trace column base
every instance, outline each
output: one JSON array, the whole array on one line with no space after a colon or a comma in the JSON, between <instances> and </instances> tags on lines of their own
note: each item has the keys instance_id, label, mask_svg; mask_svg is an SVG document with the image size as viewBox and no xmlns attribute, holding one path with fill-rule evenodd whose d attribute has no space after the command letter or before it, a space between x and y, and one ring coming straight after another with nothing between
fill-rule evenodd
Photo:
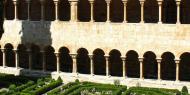
<instances>
[{"instance_id":1,"label":"column base","mask_svg":"<svg viewBox=\"0 0 190 95\"><path fill-rule=\"evenodd\" d=\"M106 21L106 23L110 23L112 21Z\"/></svg>"},{"instance_id":2,"label":"column base","mask_svg":"<svg viewBox=\"0 0 190 95\"><path fill-rule=\"evenodd\" d=\"M161 20L160 22L159 20L158 24L162 24Z\"/></svg>"},{"instance_id":3,"label":"column base","mask_svg":"<svg viewBox=\"0 0 190 95\"><path fill-rule=\"evenodd\" d=\"M123 21L123 23L128 23L128 21Z\"/></svg>"}]
</instances>

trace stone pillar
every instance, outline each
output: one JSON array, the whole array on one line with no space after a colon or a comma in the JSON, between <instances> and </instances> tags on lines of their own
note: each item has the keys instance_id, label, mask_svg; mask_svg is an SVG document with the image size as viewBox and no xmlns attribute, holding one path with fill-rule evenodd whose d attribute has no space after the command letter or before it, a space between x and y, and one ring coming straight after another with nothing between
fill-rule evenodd
<instances>
[{"instance_id":1,"label":"stone pillar","mask_svg":"<svg viewBox=\"0 0 190 95\"><path fill-rule=\"evenodd\" d=\"M17 15L18 17L17 12L17 0L13 0L15 11L15 20L19 19L18 18Z\"/></svg>"},{"instance_id":2,"label":"stone pillar","mask_svg":"<svg viewBox=\"0 0 190 95\"><path fill-rule=\"evenodd\" d=\"M91 18L90 22L94 22L94 0L89 0L91 8Z\"/></svg>"},{"instance_id":3,"label":"stone pillar","mask_svg":"<svg viewBox=\"0 0 190 95\"><path fill-rule=\"evenodd\" d=\"M139 58L140 66L140 79L143 79L144 75L143 77L143 58Z\"/></svg>"},{"instance_id":4,"label":"stone pillar","mask_svg":"<svg viewBox=\"0 0 190 95\"><path fill-rule=\"evenodd\" d=\"M6 67L6 55L5 52L6 54L6 49L1 49L3 54L3 67Z\"/></svg>"},{"instance_id":5,"label":"stone pillar","mask_svg":"<svg viewBox=\"0 0 190 95\"><path fill-rule=\"evenodd\" d=\"M27 50L29 58L29 70L32 70L32 56L31 49L29 47Z\"/></svg>"},{"instance_id":6,"label":"stone pillar","mask_svg":"<svg viewBox=\"0 0 190 95\"><path fill-rule=\"evenodd\" d=\"M57 61L57 73L61 72L60 71L60 67L59 56L59 52L58 52L56 53L55 53Z\"/></svg>"},{"instance_id":7,"label":"stone pillar","mask_svg":"<svg viewBox=\"0 0 190 95\"><path fill-rule=\"evenodd\" d=\"M89 55L90 59L90 70L92 77L94 74L94 66L93 59L93 55Z\"/></svg>"},{"instance_id":8,"label":"stone pillar","mask_svg":"<svg viewBox=\"0 0 190 95\"><path fill-rule=\"evenodd\" d=\"M70 4L71 8L70 6L71 10L70 8L71 12L70 11L71 14L70 21L75 22L77 21L77 6L78 0L69 0Z\"/></svg>"},{"instance_id":9,"label":"stone pillar","mask_svg":"<svg viewBox=\"0 0 190 95\"><path fill-rule=\"evenodd\" d=\"M76 58L76 54L71 54L71 56L73 60L73 69L72 73L77 73L77 65Z\"/></svg>"},{"instance_id":10,"label":"stone pillar","mask_svg":"<svg viewBox=\"0 0 190 95\"><path fill-rule=\"evenodd\" d=\"M179 81L179 68L180 60L175 60L176 66L176 81Z\"/></svg>"},{"instance_id":11,"label":"stone pillar","mask_svg":"<svg viewBox=\"0 0 190 95\"><path fill-rule=\"evenodd\" d=\"M44 21L44 0L40 0L41 2L41 21Z\"/></svg>"},{"instance_id":12,"label":"stone pillar","mask_svg":"<svg viewBox=\"0 0 190 95\"><path fill-rule=\"evenodd\" d=\"M55 8L55 21L56 21L60 20L58 18L58 0L54 0Z\"/></svg>"},{"instance_id":13,"label":"stone pillar","mask_svg":"<svg viewBox=\"0 0 190 95\"><path fill-rule=\"evenodd\" d=\"M157 74L158 80L161 80L161 59L157 59L158 67L158 76Z\"/></svg>"},{"instance_id":14,"label":"stone pillar","mask_svg":"<svg viewBox=\"0 0 190 95\"><path fill-rule=\"evenodd\" d=\"M109 76L109 57L107 56L105 56L106 60L106 76Z\"/></svg>"},{"instance_id":15,"label":"stone pillar","mask_svg":"<svg viewBox=\"0 0 190 95\"><path fill-rule=\"evenodd\" d=\"M162 4L163 0L157 0L159 7L159 19L158 23L160 23L161 25L162 21Z\"/></svg>"},{"instance_id":16,"label":"stone pillar","mask_svg":"<svg viewBox=\"0 0 190 95\"><path fill-rule=\"evenodd\" d=\"M44 73L46 70L46 59L45 52L42 48L41 51L40 51L42 56L42 60L43 70Z\"/></svg>"},{"instance_id":17,"label":"stone pillar","mask_svg":"<svg viewBox=\"0 0 190 95\"><path fill-rule=\"evenodd\" d=\"M19 67L19 59L18 52L15 48L14 50L15 56L15 66L17 70Z\"/></svg>"},{"instance_id":18,"label":"stone pillar","mask_svg":"<svg viewBox=\"0 0 190 95\"><path fill-rule=\"evenodd\" d=\"M176 0L177 10L177 22L175 23L180 24L180 4L181 0Z\"/></svg>"},{"instance_id":19,"label":"stone pillar","mask_svg":"<svg viewBox=\"0 0 190 95\"><path fill-rule=\"evenodd\" d=\"M145 0L140 0L141 10L141 23L144 23L144 4Z\"/></svg>"},{"instance_id":20,"label":"stone pillar","mask_svg":"<svg viewBox=\"0 0 190 95\"><path fill-rule=\"evenodd\" d=\"M124 61L126 61L124 56L123 58L122 56L123 68L123 75L124 79L126 76L126 62Z\"/></svg>"},{"instance_id":21,"label":"stone pillar","mask_svg":"<svg viewBox=\"0 0 190 95\"><path fill-rule=\"evenodd\" d=\"M129 0L122 0L122 1L124 5L124 18L123 22L126 23L127 21L127 1Z\"/></svg>"},{"instance_id":22,"label":"stone pillar","mask_svg":"<svg viewBox=\"0 0 190 95\"><path fill-rule=\"evenodd\" d=\"M28 16L28 22L30 19L30 0L25 0L27 1L27 5L28 13L27 12Z\"/></svg>"},{"instance_id":23,"label":"stone pillar","mask_svg":"<svg viewBox=\"0 0 190 95\"><path fill-rule=\"evenodd\" d=\"M106 0L107 6L107 18L106 22L110 22L110 1L112 0Z\"/></svg>"}]
</instances>

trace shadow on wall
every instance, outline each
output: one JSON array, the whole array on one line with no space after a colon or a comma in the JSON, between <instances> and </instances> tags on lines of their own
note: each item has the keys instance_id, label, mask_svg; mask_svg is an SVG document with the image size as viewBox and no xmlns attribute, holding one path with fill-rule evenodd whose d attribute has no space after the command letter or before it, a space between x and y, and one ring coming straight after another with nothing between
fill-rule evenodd
<instances>
[{"instance_id":1,"label":"shadow on wall","mask_svg":"<svg viewBox=\"0 0 190 95\"><path fill-rule=\"evenodd\" d=\"M21 38L21 44L29 45L29 47L32 43L33 44L40 46L47 46L52 44L51 31L50 32L51 21L22 21L22 29L19 33L22 35Z\"/></svg>"}]
</instances>

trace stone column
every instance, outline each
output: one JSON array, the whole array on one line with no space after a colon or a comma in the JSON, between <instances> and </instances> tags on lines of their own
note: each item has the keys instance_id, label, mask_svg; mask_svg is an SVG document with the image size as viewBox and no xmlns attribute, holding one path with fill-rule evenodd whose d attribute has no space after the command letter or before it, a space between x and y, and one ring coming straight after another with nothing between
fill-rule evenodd
<instances>
[{"instance_id":1,"label":"stone column","mask_svg":"<svg viewBox=\"0 0 190 95\"><path fill-rule=\"evenodd\" d=\"M44 21L44 0L40 0L41 2L41 21Z\"/></svg>"},{"instance_id":2,"label":"stone column","mask_svg":"<svg viewBox=\"0 0 190 95\"><path fill-rule=\"evenodd\" d=\"M124 18L123 22L126 23L127 21L127 1L129 0L122 0L122 1L124 5Z\"/></svg>"},{"instance_id":3,"label":"stone column","mask_svg":"<svg viewBox=\"0 0 190 95\"><path fill-rule=\"evenodd\" d=\"M124 61L126 61L124 56L123 58L122 56L123 68L123 75L124 79L126 76L126 62Z\"/></svg>"},{"instance_id":4,"label":"stone column","mask_svg":"<svg viewBox=\"0 0 190 95\"><path fill-rule=\"evenodd\" d=\"M107 56L105 56L106 60L106 76L109 76L109 57Z\"/></svg>"},{"instance_id":5,"label":"stone column","mask_svg":"<svg viewBox=\"0 0 190 95\"><path fill-rule=\"evenodd\" d=\"M175 60L176 66L176 81L179 81L179 68L180 60Z\"/></svg>"},{"instance_id":6,"label":"stone column","mask_svg":"<svg viewBox=\"0 0 190 95\"><path fill-rule=\"evenodd\" d=\"M71 56L73 60L73 69L72 73L77 73L77 65L76 58L76 54L71 54Z\"/></svg>"},{"instance_id":7,"label":"stone column","mask_svg":"<svg viewBox=\"0 0 190 95\"><path fill-rule=\"evenodd\" d=\"M110 22L110 1L112 0L106 0L107 6L107 18L106 22Z\"/></svg>"},{"instance_id":8,"label":"stone column","mask_svg":"<svg viewBox=\"0 0 190 95\"><path fill-rule=\"evenodd\" d=\"M75 22L77 21L77 6L78 0L69 0L70 4L71 8L70 6L71 10L70 8L71 12L71 16L70 14L71 18L70 16L70 21Z\"/></svg>"},{"instance_id":9,"label":"stone column","mask_svg":"<svg viewBox=\"0 0 190 95\"><path fill-rule=\"evenodd\" d=\"M27 12L28 16L28 22L30 19L30 0L25 0L27 1L27 5L28 13Z\"/></svg>"},{"instance_id":10,"label":"stone column","mask_svg":"<svg viewBox=\"0 0 190 95\"><path fill-rule=\"evenodd\" d=\"M140 66L140 79L143 79L144 75L143 77L143 58L139 58Z\"/></svg>"},{"instance_id":11,"label":"stone column","mask_svg":"<svg viewBox=\"0 0 190 95\"><path fill-rule=\"evenodd\" d=\"M54 0L55 8L55 21L56 21L60 20L58 18L58 0Z\"/></svg>"},{"instance_id":12,"label":"stone column","mask_svg":"<svg viewBox=\"0 0 190 95\"><path fill-rule=\"evenodd\" d=\"M90 22L94 22L94 15L93 17L94 13L94 0L89 0L91 8L91 18Z\"/></svg>"},{"instance_id":13,"label":"stone column","mask_svg":"<svg viewBox=\"0 0 190 95\"><path fill-rule=\"evenodd\" d=\"M15 11L15 20L17 20L18 19L17 14L17 0L13 0Z\"/></svg>"},{"instance_id":14,"label":"stone column","mask_svg":"<svg viewBox=\"0 0 190 95\"><path fill-rule=\"evenodd\" d=\"M57 61L57 73L61 72L60 71L60 67L59 56L59 52L58 52L56 53L55 53Z\"/></svg>"},{"instance_id":15,"label":"stone column","mask_svg":"<svg viewBox=\"0 0 190 95\"><path fill-rule=\"evenodd\" d=\"M180 4L181 0L176 0L177 10L177 22L175 23L180 24Z\"/></svg>"},{"instance_id":16,"label":"stone column","mask_svg":"<svg viewBox=\"0 0 190 95\"><path fill-rule=\"evenodd\" d=\"M158 23L160 23L161 25L162 21L162 4L163 0L157 0L159 7L159 19Z\"/></svg>"},{"instance_id":17,"label":"stone column","mask_svg":"<svg viewBox=\"0 0 190 95\"><path fill-rule=\"evenodd\" d=\"M17 70L19 67L19 59L18 52L15 48L14 50L15 56L15 66Z\"/></svg>"},{"instance_id":18,"label":"stone column","mask_svg":"<svg viewBox=\"0 0 190 95\"><path fill-rule=\"evenodd\" d=\"M27 50L29 58L29 70L32 70L32 56L31 49L29 47Z\"/></svg>"},{"instance_id":19,"label":"stone column","mask_svg":"<svg viewBox=\"0 0 190 95\"><path fill-rule=\"evenodd\" d=\"M6 55L5 52L6 54L6 49L1 49L3 54L3 67L6 67Z\"/></svg>"},{"instance_id":20,"label":"stone column","mask_svg":"<svg viewBox=\"0 0 190 95\"><path fill-rule=\"evenodd\" d=\"M161 80L161 59L157 59L158 67L158 76L157 74L158 80Z\"/></svg>"},{"instance_id":21,"label":"stone column","mask_svg":"<svg viewBox=\"0 0 190 95\"><path fill-rule=\"evenodd\" d=\"M42 60L43 70L44 73L46 70L46 59L45 52L42 48L41 51L40 51L42 56Z\"/></svg>"},{"instance_id":22,"label":"stone column","mask_svg":"<svg viewBox=\"0 0 190 95\"><path fill-rule=\"evenodd\" d=\"M93 59L93 55L89 55L90 59L90 70L92 77L94 74L94 66Z\"/></svg>"},{"instance_id":23,"label":"stone column","mask_svg":"<svg viewBox=\"0 0 190 95\"><path fill-rule=\"evenodd\" d=\"M144 23L144 4L145 0L140 0L141 10L141 23Z\"/></svg>"}]
</instances>

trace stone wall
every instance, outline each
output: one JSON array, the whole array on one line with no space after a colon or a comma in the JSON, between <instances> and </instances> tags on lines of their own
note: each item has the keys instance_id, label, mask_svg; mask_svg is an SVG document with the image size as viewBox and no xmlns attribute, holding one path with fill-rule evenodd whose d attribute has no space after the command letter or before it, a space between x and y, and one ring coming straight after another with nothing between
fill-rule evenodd
<instances>
[{"instance_id":1,"label":"stone wall","mask_svg":"<svg viewBox=\"0 0 190 95\"><path fill-rule=\"evenodd\" d=\"M159 59L163 53L168 51L173 53L176 57L177 60L182 53L190 51L190 42L189 44L190 36L190 26L183 24L159 24L125 23L117 23L95 22L94 23L88 22L67 22L57 21L53 22L37 21L10 21L6 20L4 23L4 28L5 32L2 37L1 42L2 47L7 43L12 43L16 48L18 44L28 44L33 43L43 47L48 45L52 45L57 52L60 47L65 46L69 48L72 53L77 53L78 48L86 48L89 52L90 55L96 48L100 48L104 50L107 56L112 49L117 49L121 52L124 57L128 50L134 50L139 53L139 57L143 57L143 54L148 51L153 51Z\"/></svg>"}]
</instances>

